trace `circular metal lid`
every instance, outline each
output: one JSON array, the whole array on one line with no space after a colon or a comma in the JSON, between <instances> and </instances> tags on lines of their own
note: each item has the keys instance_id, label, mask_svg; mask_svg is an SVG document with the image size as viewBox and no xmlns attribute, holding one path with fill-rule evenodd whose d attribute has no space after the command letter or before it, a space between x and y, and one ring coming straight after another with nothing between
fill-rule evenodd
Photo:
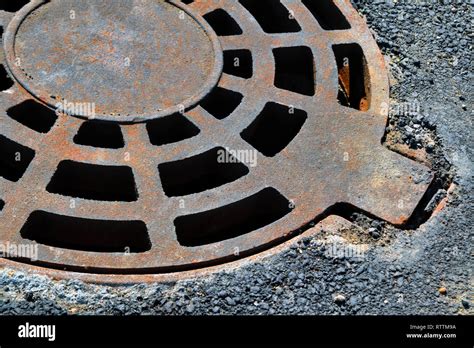
<instances>
[{"instance_id":1,"label":"circular metal lid","mask_svg":"<svg viewBox=\"0 0 474 348\"><path fill-rule=\"evenodd\" d=\"M36 1L24 8L11 23L7 31L5 44L10 67L17 80L37 98L64 113L82 117L125 122L143 121L183 110L195 104L211 90L218 81L222 70L222 53L217 37L204 20L179 4L152 0L132 1L128 0L96 1L53 0L48 2ZM85 109L74 105L93 105Z\"/></svg>"}]
</instances>

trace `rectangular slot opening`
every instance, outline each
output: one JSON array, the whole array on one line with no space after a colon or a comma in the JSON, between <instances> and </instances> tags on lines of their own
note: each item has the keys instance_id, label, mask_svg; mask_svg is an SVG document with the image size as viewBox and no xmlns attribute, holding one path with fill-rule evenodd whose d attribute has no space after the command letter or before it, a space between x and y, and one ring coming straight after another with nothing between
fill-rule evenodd
<instances>
[{"instance_id":1,"label":"rectangular slot opening","mask_svg":"<svg viewBox=\"0 0 474 348\"><path fill-rule=\"evenodd\" d=\"M145 223L141 221L125 221L97 220L64 216L42 211L35 211L30 216L20 232L23 238L34 241L40 244L59 248L92 252L115 253L123 253L127 252L136 253L145 252L151 249L151 244Z\"/></svg>"},{"instance_id":2,"label":"rectangular slot opening","mask_svg":"<svg viewBox=\"0 0 474 348\"><path fill-rule=\"evenodd\" d=\"M302 0L302 3L308 8L320 25L324 30L346 30L351 28L350 24L340 10L334 3L332 0Z\"/></svg>"},{"instance_id":3,"label":"rectangular slot opening","mask_svg":"<svg viewBox=\"0 0 474 348\"><path fill-rule=\"evenodd\" d=\"M252 15L257 21L265 33L282 33L297 32L301 31L301 28L297 21L292 17L290 11L278 0L238 0Z\"/></svg>"},{"instance_id":4,"label":"rectangular slot opening","mask_svg":"<svg viewBox=\"0 0 474 348\"><path fill-rule=\"evenodd\" d=\"M138 200L138 195L133 173L131 168L126 166L107 166L90 164L71 161L62 161L59 165L53 177L47 187L47 192L73 197L93 200L106 201L120 201L131 202Z\"/></svg>"},{"instance_id":5,"label":"rectangular slot opening","mask_svg":"<svg viewBox=\"0 0 474 348\"><path fill-rule=\"evenodd\" d=\"M222 241L233 238L252 232L277 221L285 216L292 210L290 202L274 188L267 188L254 195L237 202L212 210L191 215L182 216L175 219L175 224L177 236L179 243L184 246L191 247L200 246Z\"/></svg>"},{"instance_id":6,"label":"rectangular slot opening","mask_svg":"<svg viewBox=\"0 0 474 348\"><path fill-rule=\"evenodd\" d=\"M215 188L232 182L248 174L249 170L246 165L238 161L231 156L226 156L227 152L224 148L218 147L198 155L178 161L163 163L158 166L163 188L168 197L183 196ZM226 162L220 160L222 157ZM232 161L227 160L232 159Z\"/></svg>"},{"instance_id":7,"label":"rectangular slot opening","mask_svg":"<svg viewBox=\"0 0 474 348\"><path fill-rule=\"evenodd\" d=\"M272 49L273 51L275 62L275 78L274 85L278 88L309 96L313 96L315 93L315 77L316 73L313 54L311 48L304 46L299 46L295 47L284 47Z\"/></svg>"},{"instance_id":8,"label":"rectangular slot opening","mask_svg":"<svg viewBox=\"0 0 474 348\"><path fill-rule=\"evenodd\" d=\"M57 115L54 111L39 103L35 101L31 100L27 100L17 105L12 107L7 110L7 115L16 121L33 130L40 133L48 133L54 125L57 119Z\"/></svg>"},{"instance_id":9,"label":"rectangular slot opening","mask_svg":"<svg viewBox=\"0 0 474 348\"><path fill-rule=\"evenodd\" d=\"M237 22L225 11L221 9L216 9L216 10L206 14L203 17L209 24L214 30L218 36L228 36L241 35L243 32Z\"/></svg>"},{"instance_id":10,"label":"rectangular slot opening","mask_svg":"<svg viewBox=\"0 0 474 348\"><path fill-rule=\"evenodd\" d=\"M371 97L370 86L370 78L366 59L361 47L357 44L342 44L340 45L334 45L333 48L337 63L339 84L338 99L339 103L344 106L363 111L368 111L370 108Z\"/></svg>"},{"instance_id":11,"label":"rectangular slot opening","mask_svg":"<svg viewBox=\"0 0 474 348\"><path fill-rule=\"evenodd\" d=\"M248 127L241 133L241 137L260 152L268 157L272 157L276 155L286 148L299 133L307 119L307 114L305 111L288 107L277 103L268 102L262 111L249 127Z\"/></svg>"},{"instance_id":12,"label":"rectangular slot opening","mask_svg":"<svg viewBox=\"0 0 474 348\"><path fill-rule=\"evenodd\" d=\"M33 159L35 154L34 150L31 149L17 143L1 135L0 136L0 175L6 179L11 181L16 182L22 177Z\"/></svg>"}]
</instances>

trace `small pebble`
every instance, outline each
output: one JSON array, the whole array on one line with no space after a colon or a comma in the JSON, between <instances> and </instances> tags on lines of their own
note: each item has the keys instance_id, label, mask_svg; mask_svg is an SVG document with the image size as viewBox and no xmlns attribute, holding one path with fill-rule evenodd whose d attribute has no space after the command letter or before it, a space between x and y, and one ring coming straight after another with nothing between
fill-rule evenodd
<instances>
[{"instance_id":1,"label":"small pebble","mask_svg":"<svg viewBox=\"0 0 474 348\"><path fill-rule=\"evenodd\" d=\"M336 304L341 305L345 303L346 301L346 297L340 294L337 295L333 297L335 298L333 299Z\"/></svg>"}]
</instances>

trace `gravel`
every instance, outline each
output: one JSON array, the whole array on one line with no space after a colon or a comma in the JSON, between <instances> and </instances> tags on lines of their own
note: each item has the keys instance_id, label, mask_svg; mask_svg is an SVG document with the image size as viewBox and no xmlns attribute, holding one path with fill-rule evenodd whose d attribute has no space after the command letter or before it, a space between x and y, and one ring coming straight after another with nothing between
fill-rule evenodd
<instances>
[{"instance_id":1,"label":"gravel","mask_svg":"<svg viewBox=\"0 0 474 348\"><path fill-rule=\"evenodd\" d=\"M102 314L119 315L142 314L178 314L191 315L248 314L252 315L271 314L377 314L390 315L413 314L472 314L473 219L472 116L472 73L471 68L472 34L470 27L472 5L465 1L424 2L392 1L353 1L354 3L367 20L389 63L392 76L392 104L396 105L387 128L387 146L396 149L426 150L428 159L438 174L440 192L434 203L443 198L452 182L446 208L414 230L399 230L380 221L373 221L362 215L355 214L350 218L356 226L351 234L344 230L337 234L340 240L365 248L362 257L332 257L327 251L327 241L334 237L328 232L296 242L293 247L262 262L250 264L234 271L224 271L197 279L159 284L142 284L126 286L102 286L83 283L77 280L55 281L42 276L25 274L6 269L0 270L0 314ZM447 289L444 295L439 292L440 287Z\"/></svg>"}]
</instances>

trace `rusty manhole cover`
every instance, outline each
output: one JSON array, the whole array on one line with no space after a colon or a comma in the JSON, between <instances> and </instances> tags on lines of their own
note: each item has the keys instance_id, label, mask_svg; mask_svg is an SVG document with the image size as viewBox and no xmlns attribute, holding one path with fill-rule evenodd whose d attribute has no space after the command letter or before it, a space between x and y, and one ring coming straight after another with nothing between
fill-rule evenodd
<instances>
[{"instance_id":1,"label":"rusty manhole cover","mask_svg":"<svg viewBox=\"0 0 474 348\"><path fill-rule=\"evenodd\" d=\"M290 0L189 1L121 0L110 1L34 0L17 12L0 12L3 33L0 147L0 240L17 245L38 244L38 260L13 259L15 264L28 263L51 269L118 275L151 274L197 269L251 255L284 241L335 211L335 206L352 206L398 226L407 222L427 190L431 177L429 169L385 148L381 143L386 125L389 86L383 58L365 23L348 1Z\"/></svg>"}]
</instances>

